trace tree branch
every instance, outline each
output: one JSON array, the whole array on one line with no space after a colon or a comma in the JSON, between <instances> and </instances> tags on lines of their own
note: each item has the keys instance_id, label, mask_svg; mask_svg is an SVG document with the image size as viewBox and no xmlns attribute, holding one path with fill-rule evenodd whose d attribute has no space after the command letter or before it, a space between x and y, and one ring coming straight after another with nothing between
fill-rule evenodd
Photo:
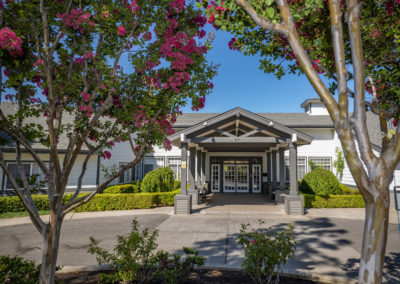
<instances>
[{"instance_id":1,"label":"tree branch","mask_svg":"<svg viewBox=\"0 0 400 284\"><path fill-rule=\"evenodd\" d=\"M243 8L248 15L250 16L257 25L266 30L268 30L284 34L286 34L288 31L286 26L282 24L275 24L266 19L258 14L250 4L245 0L235 0L236 4Z\"/></svg>"},{"instance_id":2,"label":"tree branch","mask_svg":"<svg viewBox=\"0 0 400 284\"><path fill-rule=\"evenodd\" d=\"M365 102L365 77L362 44L360 25L360 5L357 0L347 0L348 12L348 26L350 38L352 62L354 73L354 112L351 120L353 129L354 129L359 143L358 146L362 157L366 164L369 173L371 173L378 158L373 153L366 125Z\"/></svg>"},{"instance_id":3,"label":"tree branch","mask_svg":"<svg viewBox=\"0 0 400 284\"><path fill-rule=\"evenodd\" d=\"M137 151L137 155L133 161L129 163L118 172L114 174L105 181L93 192L87 195L81 197L71 202L71 201L67 204L63 206L63 212L62 214L64 215L78 207L83 204L86 203L92 199L95 194L96 194L108 186L112 181L120 176L127 170L131 168L137 164L142 158L144 154L146 146L147 145L142 145L139 151Z\"/></svg>"},{"instance_id":4,"label":"tree branch","mask_svg":"<svg viewBox=\"0 0 400 284\"><path fill-rule=\"evenodd\" d=\"M46 226L45 224L40 217L35 207L32 207L30 203L23 195L20 191L15 179L8 169L8 168L5 163L3 153L1 149L0 150L0 165L11 184L15 193L20 199L24 206L28 212L32 221L32 222L41 235L43 233Z\"/></svg>"}]
</instances>

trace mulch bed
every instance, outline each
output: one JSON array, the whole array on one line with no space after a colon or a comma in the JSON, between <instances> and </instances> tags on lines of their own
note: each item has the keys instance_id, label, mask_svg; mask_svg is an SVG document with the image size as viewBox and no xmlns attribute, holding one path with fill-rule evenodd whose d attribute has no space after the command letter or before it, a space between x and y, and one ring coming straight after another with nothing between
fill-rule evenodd
<instances>
[{"instance_id":1,"label":"mulch bed","mask_svg":"<svg viewBox=\"0 0 400 284\"><path fill-rule=\"evenodd\" d=\"M239 271L217 270L210 270L206 269L204 270L197 270L192 273L183 283L188 284L206 284L210 283L215 284L235 284L252 283L251 278L243 272ZM72 273L58 274L56 277L56 283L75 284L79 284L86 283L91 284L98 283L99 279L99 274L102 273L97 271L95 272L82 272ZM286 284L316 284L317 282L306 280L289 278L281 276L279 283Z\"/></svg>"}]
</instances>

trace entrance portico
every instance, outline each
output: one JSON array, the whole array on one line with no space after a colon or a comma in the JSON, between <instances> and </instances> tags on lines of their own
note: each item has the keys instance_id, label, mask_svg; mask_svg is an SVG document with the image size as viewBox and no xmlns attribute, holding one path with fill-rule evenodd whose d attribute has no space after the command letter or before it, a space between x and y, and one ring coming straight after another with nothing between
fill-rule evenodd
<instances>
[{"instance_id":1,"label":"entrance portico","mask_svg":"<svg viewBox=\"0 0 400 284\"><path fill-rule=\"evenodd\" d=\"M224 193L250 193L259 194L264 192L263 184L268 183L270 194L274 189L278 203L285 200L285 207L288 214L298 213L302 215L302 198L298 195L297 182L297 147L303 145L311 143L312 138L305 134L282 125L269 119L240 108L236 108L222 114L217 115L179 132L169 137L173 145L178 147L182 150L181 177L181 193L176 196L175 207L175 214L190 213L192 205L198 204L198 192L204 188L206 183L213 192ZM285 150L289 150L290 193L286 196L284 174L284 154ZM189 189L185 188L188 176ZM290 206L294 201L296 206ZM186 158L189 151L189 159ZM188 175L186 173L188 165Z\"/></svg>"}]
</instances>

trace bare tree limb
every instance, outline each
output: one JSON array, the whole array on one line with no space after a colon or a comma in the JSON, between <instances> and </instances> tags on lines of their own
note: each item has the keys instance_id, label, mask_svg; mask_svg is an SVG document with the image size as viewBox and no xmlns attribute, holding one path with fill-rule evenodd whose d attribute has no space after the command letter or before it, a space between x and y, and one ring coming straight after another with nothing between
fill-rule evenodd
<instances>
[{"instance_id":1,"label":"bare tree limb","mask_svg":"<svg viewBox=\"0 0 400 284\"><path fill-rule=\"evenodd\" d=\"M360 5L357 0L347 0L348 12L348 26L350 37L351 50L353 70L354 70L354 112L352 118L352 126L355 131L359 143L358 146L361 155L366 164L369 173L371 173L372 169L377 161L377 157L373 153L366 125L365 102L365 76L363 56L362 43L360 25Z\"/></svg>"},{"instance_id":2,"label":"bare tree limb","mask_svg":"<svg viewBox=\"0 0 400 284\"><path fill-rule=\"evenodd\" d=\"M92 199L95 194L96 194L108 186L112 181L120 176L127 170L131 168L137 164L142 158L145 152L146 146L147 145L142 145L139 150L139 151L136 152L137 154L134 160L122 168L119 172L115 173L100 185L96 190L89 194L76 199L73 201L63 206L63 212L62 214L64 215L78 207L83 204L86 203Z\"/></svg>"},{"instance_id":3,"label":"bare tree limb","mask_svg":"<svg viewBox=\"0 0 400 284\"><path fill-rule=\"evenodd\" d=\"M42 234L46 226L45 224L40 217L36 209L32 207L30 203L23 195L19 189L19 187L15 179L9 170L5 162L2 150L0 148L0 165L12 186L14 191L16 194L20 199L24 206L27 210L34 225L38 231Z\"/></svg>"}]
</instances>

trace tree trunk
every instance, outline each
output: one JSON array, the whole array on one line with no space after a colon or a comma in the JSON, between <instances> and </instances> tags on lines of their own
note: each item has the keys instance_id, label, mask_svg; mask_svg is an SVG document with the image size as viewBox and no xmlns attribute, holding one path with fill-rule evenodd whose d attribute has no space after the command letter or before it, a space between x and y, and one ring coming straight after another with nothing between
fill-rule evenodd
<instances>
[{"instance_id":1,"label":"tree trunk","mask_svg":"<svg viewBox=\"0 0 400 284\"><path fill-rule=\"evenodd\" d=\"M40 274L40 284L55 284L55 272L59 247L60 233L62 221L62 217L55 217L54 219L50 216L50 221L46 228L42 238L43 243L42 246L42 260Z\"/></svg>"},{"instance_id":2,"label":"tree trunk","mask_svg":"<svg viewBox=\"0 0 400 284\"><path fill-rule=\"evenodd\" d=\"M366 209L364 229L364 234L362 247L358 283L382 283L382 274L387 241L388 226L389 206L388 200L385 201L383 196L380 193L375 202L366 202Z\"/></svg>"}]
</instances>

